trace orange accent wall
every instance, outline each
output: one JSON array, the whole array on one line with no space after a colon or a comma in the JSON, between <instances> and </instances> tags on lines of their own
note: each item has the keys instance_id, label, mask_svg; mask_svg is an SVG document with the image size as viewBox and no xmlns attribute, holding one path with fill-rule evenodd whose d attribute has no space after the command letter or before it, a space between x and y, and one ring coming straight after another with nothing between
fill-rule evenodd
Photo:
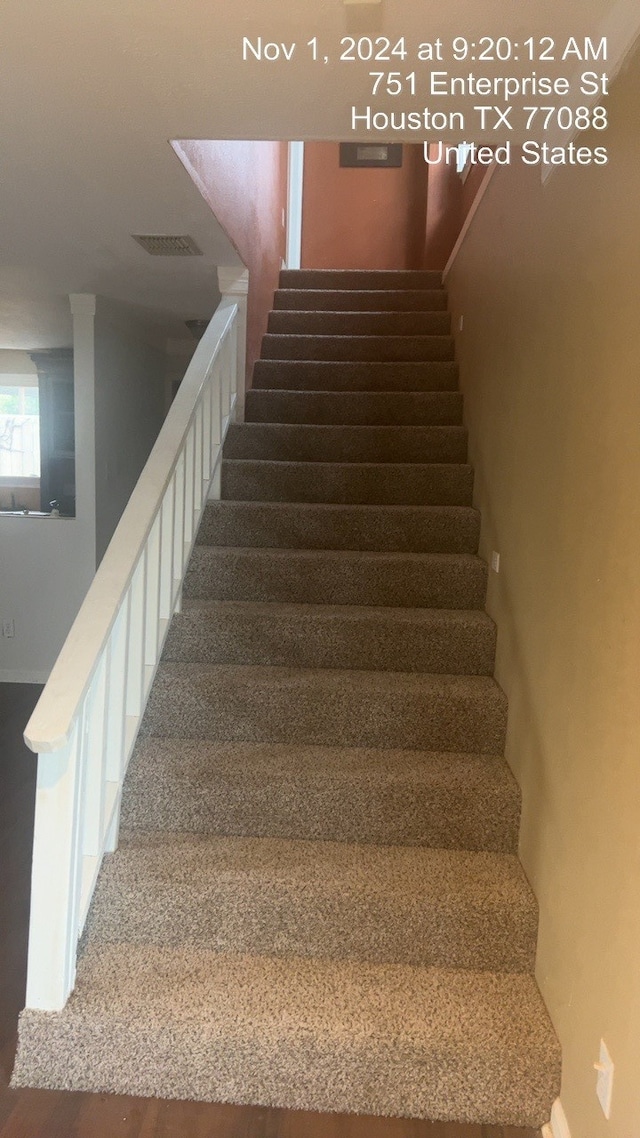
<instances>
[{"instance_id":1,"label":"orange accent wall","mask_svg":"<svg viewBox=\"0 0 640 1138\"><path fill-rule=\"evenodd\" d=\"M259 357L262 336L266 330L267 315L272 306L274 291L277 287L281 260L285 255L286 234L282 224L282 211L287 205L287 143L265 141L223 141L181 140L177 145L176 150L249 272L247 355L247 376L251 376L254 361Z\"/></svg>"},{"instance_id":2,"label":"orange accent wall","mask_svg":"<svg viewBox=\"0 0 640 1138\"><path fill-rule=\"evenodd\" d=\"M408 145L403 146L403 165L399 168L339 168L339 142L306 142L304 162L302 249L301 263L303 268L409 269L421 267L424 247L427 178L422 146Z\"/></svg>"}]
</instances>

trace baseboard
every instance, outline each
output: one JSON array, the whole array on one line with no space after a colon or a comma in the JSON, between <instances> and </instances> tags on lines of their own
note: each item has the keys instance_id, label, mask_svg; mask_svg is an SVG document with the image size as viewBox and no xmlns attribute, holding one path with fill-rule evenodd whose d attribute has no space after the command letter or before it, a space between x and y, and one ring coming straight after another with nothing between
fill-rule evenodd
<instances>
[{"instance_id":1,"label":"baseboard","mask_svg":"<svg viewBox=\"0 0 640 1138\"><path fill-rule=\"evenodd\" d=\"M558 1097L553 1104L550 1123L545 1125L542 1129L542 1138L571 1138L569 1127L560 1099Z\"/></svg>"},{"instance_id":2,"label":"baseboard","mask_svg":"<svg viewBox=\"0 0 640 1138\"><path fill-rule=\"evenodd\" d=\"M46 684L50 672L46 671L18 671L7 669L0 669L0 683Z\"/></svg>"}]
</instances>

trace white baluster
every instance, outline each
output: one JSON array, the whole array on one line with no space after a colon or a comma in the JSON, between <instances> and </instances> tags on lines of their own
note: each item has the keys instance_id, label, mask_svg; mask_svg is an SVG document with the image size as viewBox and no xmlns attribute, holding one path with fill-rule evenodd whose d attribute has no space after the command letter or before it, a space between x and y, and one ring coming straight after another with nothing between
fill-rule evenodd
<instances>
[{"instance_id":1,"label":"white baluster","mask_svg":"<svg viewBox=\"0 0 640 1138\"><path fill-rule=\"evenodd\" d=\"M181 608L181 588L184 557L184 527L185 505L185 463L183 450L179 457L175 472L174 540L173 545L173 587L172 591L174 612L179 612Z\"/></svg>"},{"instance_id":2,"label":"white baluster","mask_svg":"<svg viewBox=\"0 0 640 1138\"><path fill-rule=\"evenodd\" d=\"M106 708L108 656L109 652L107 647L107 653L102 656L85 703L85 737L83 747L85 754L85 789L83 809L83 823L82 852L85 857L96 858L101 851L102 846L106 755Z\"/></svg>"},{"instance_id":3,"label":"white baluster","mask_svg":"<svg viewBox=\"0 0 640 1138\"><path fill-rule=\"evenodd\" d=\"M160 555L160 618L166 626L161 630L164 632L173 612L173 557L175 522L175 479L172 478L163 498L161 510Z\"/></svg>"},{"instance_id":4,"label":"white baluster","mask_svg":"<svg viewBox=\"0 0 640 1138\"><path fill-rule=\"evenodd\" d=\"M106 788L105 833L104 852L112 852L117 848L119 833L120 793L128 758L126 736L126 719L125 700L127 676L127 646L126 625L127 605L118 614L111 633L107 660L106 725Z\"/></svg>"},{"instance_id":5,"label":"white baluster","mask_svg":"<svg viewBox=\"0 0 640 1138\"><path fill-rule=\"evenodd\" d=\"M146 606L145 629L145 662L146 668L145 691L149 691L158 658L159 642L160 599L160 542L161 514L159 513L154 522L146 545L146 591L145 602Z\"/></svg>"},{"instance_id":6,"label":"white baluster","mask_svg":"<svg viewBox=\"0 0 640 1138\"><path fill-rule=\"evenodd\" d=\"M196 526L201 513L203 497L203 429L204 411L203 400L201 399L196 410L194 433L194 442L195 446L193 480L193 495L194 527Z\"/></svg>"},{"instance_id":7,"label":"white baluster","mask_svg":"<svg viewBox=\"0 0 640 1138\"><path fill-rule=\"evenodd\" d=\"M126 701L127 716L137 720L141 717L143 702L145 604L144 599L145 577L145 558L143 554L136 568L131 585L129 596L128 631L127 645L128 665Z\"/></svg>"},{"instance_id":8,"label":"white baluster","mask_svg":"<svg viewBox=\"0 0 640 1138\"><path fill-rule=\"evenodd\" d=\"M181 567L181 577L189 554L194 528L194 521L193 517L194 505L195 450L195 432L194 423L192 422L189 429L185 445L184 475L185 479L185 497L182 562Z\"/></svg>"}]
</instances>

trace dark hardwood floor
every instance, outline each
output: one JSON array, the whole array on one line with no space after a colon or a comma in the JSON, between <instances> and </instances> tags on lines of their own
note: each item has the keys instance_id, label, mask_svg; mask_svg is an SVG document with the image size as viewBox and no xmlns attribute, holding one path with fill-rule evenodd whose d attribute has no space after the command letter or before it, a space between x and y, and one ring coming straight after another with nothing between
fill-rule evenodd
<instances>
[{"instance_id":1,"label":"dark hardwood floor","mask_svg":"<svg viewBox=\"0 0 640 1138\"><path fill-rule=\"evenodd\" d=\"M22 732L41 689L34 685L0 684L0 1075L0 1138L537 1138L537 1131L512 1128L434 1123L412 1120L311 1113L278 1109L143 1099L92 1094L7 1089L15 1048L17 1016L24 1003L30 872L35 781L35 758L22 743Z\"/></svg>"}]
</instances>

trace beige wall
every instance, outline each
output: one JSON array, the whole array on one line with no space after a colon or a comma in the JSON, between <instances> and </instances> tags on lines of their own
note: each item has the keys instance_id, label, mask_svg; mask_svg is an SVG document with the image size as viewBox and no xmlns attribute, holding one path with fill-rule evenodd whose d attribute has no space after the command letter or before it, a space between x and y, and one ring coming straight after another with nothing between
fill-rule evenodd
<instances>
[{"instance_id":1,"label":"beige wall","mask_svg":"<svg viewBox=\"0 0 640 1138\"><path fill-rule=\"evenodd\" d=\"M562 1100L573 1138L632 1138L640 1133L640 135L640 53L615 84L610 104L611 127L605 140L612 157L606 169L557 171L543 188L538 171L517 165L497 173L490 185L449 280L453 312L466 318L458 346L472 461L476 468L476 501L483 513L482 553L501 552L500 575L490 574L488 609L498 622L497 677L509 696L508 758L524 790L521 858L541 904L537 977L562 1042L564 1061ZM611 1122L605 1121L594 1092L600 1036L607 1040L616 1068Z\"/></svg>"}]
</instances>

